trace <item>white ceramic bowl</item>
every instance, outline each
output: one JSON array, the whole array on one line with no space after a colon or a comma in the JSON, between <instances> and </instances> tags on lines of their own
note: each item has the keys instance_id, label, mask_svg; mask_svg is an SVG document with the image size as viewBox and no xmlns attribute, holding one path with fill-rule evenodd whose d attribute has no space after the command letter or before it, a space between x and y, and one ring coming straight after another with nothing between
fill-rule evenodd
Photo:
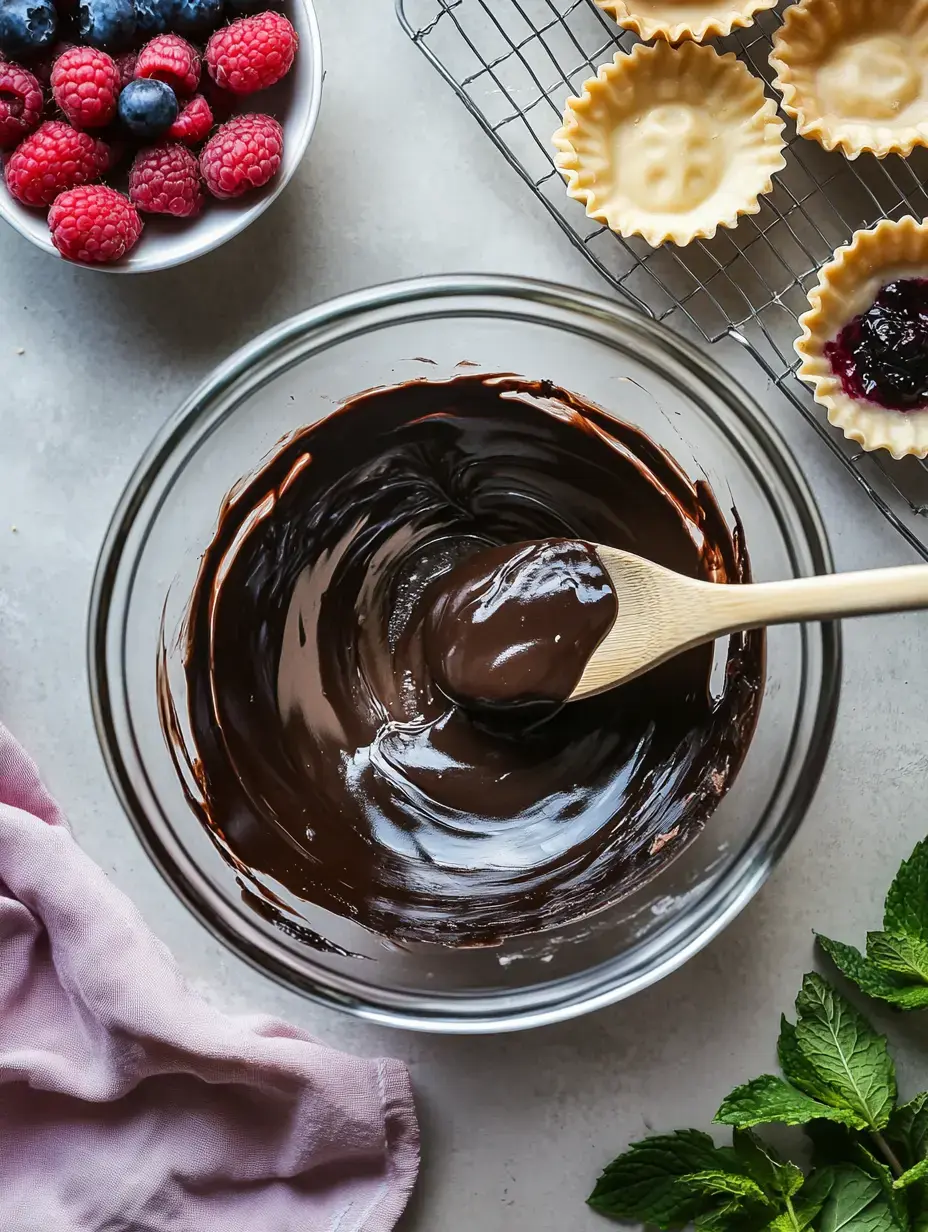
<instances>
[{"instance_id":1,"label":"white ceramic bowl","mask_svg":"<svg viewBox=\"0 0 928 1232\"><path fill-rule=\"evenodd\" d=\"M309 145L320 111L323 76L321 36L312 0L287 0L282 9L298 32L300 47L292 70L283 81L271 89L243 99L240 111L267 112L279 120L284 129L284 151L280 169L271 183L237 201L220 202L210 198L200 217L188 221L144 215L145 229L135 249L121 261L108 265L84 265L80 268L120 274L151 272L180 265L219 247L249 226L281 193L293 175ZM51 241L45 209L30 209L15 201L0 178L0 216L37 247L43 249L57 260L61 259Z\"/></svg>"}]
</instances>

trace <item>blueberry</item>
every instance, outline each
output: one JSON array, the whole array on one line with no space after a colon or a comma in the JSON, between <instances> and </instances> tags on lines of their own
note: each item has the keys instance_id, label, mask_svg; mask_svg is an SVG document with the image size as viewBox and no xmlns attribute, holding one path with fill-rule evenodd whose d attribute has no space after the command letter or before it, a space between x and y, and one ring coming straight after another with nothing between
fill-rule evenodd
<instances>
[{"instance_id":1,"label":"blueberry","mask_svg":"<svg viewBox=\"0 0 928 1232\"><path fill-rule=\"evenodd\" d=\"M50 45L54 40L57 28L57 14L51 0L0 0L0 53L15 59L24 58Z\"/></svg>"},{"instance_id":2,"label":"blueberry","mask_svg":"<svg viewBox=\"0 0 928 1232\"><path fill-rule=\"evenodd\" d=\"M870 307L846 325L836 339L824 348L835 373L840 376L845 392L854 399L871 401L886 408L903 412L928 407L928 280L913 278L899 280L883 287Z\"/></svg>"},{"instance_id":3,"label":"blueberry","mask_svg":"<svg viewBox=\"0 0 928 1232\"><path fill-rule=\"evenodd\" d=\"M215 29L221 22L223 15L224 0L173 0L170 27L173 31L186 35L207 33Z\"/></svg>"},{"instance_id":4,"label":"blueberry","mask_svg":"<svg viewBox=\"0 0 928 1232\"><path fill-rule=\"evenodd\" d=\"M135 0L135 9L137 28L137 32L146 39L167 31L172 24L175 0Z\"/></svg>"},{"instance_id":5,"label":"blueberry","mask_svg":"<svg viewBox=\"0 0 928 1232\"><path fill-rule=\"evenodd\" d=\"M81 42L112 51L119 51L131 46L136 30L135 8L132 0L79 0L79 25Z\"/></svg>"},{"instance_id":6,"label":"blueberry","mask_svg":"<svg viewBox=\"0 0 928 1232\"><path fill-rule=\"evenodd\" d=\"M118 111L120 119L127 130L134 136L145 140L156 138L173 123L178 113L178 103L175 93L169 85L157 79L137 79L125 86L119 96Z\"/></svg>"}]
</instances>

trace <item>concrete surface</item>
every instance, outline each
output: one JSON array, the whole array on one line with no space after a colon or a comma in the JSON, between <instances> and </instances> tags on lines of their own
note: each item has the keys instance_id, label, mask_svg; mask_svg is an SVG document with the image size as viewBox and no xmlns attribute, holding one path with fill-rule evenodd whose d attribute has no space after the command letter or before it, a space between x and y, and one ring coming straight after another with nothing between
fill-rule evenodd
<instances>
[{"instance_id":1,"label":"concrete surface","mask_svg":"<svg viewBox=\"0 0 928 1232\"><path fill-rule=\"evenodd\" d=\"M87 849L134 899L202 992L229 1011L262 1009L286 1016L334 1044L368 1054L389 1052L409 1061L417 1090L423 1130L423 1175L404 1232L592 1231L606 1225L582 1205L599 1168L631 1139L653 1127L704 1126L731 1085L772 1067L779 1012L790 1007L802 973L813 961L812 928L856 941L878 921L879 903L897 863L928 829L923 797L928 755L926 616L915 615L847 626L844 695L835 747L817 801L782 866L748 910L693 963L636 999L583 1020L525 1035L467 1040L423 1037L377 1030L313 1007L245 968L190 918L145 859L109 787L93 732L84 669L84 624L93 563L112 507L138 455L164 417L217 361L265 326L336 293L401 276L468 269L529 274L599 289L600 284L396 26L391 0L317 0L326 44L328 75L321 124L308 160L282 199L251 231L221 251L179 271L132 279L105 279L48 259L4 227L0 240L0 715L32 752ZM841 568L906 561L909 555L793 411L783 410L784 423L819 494ZM912 1018L890 1026L901 1047L903 1087L926 1086L928 1065L915 1046L925 1026Z\"/></svg>"}]
</instances>

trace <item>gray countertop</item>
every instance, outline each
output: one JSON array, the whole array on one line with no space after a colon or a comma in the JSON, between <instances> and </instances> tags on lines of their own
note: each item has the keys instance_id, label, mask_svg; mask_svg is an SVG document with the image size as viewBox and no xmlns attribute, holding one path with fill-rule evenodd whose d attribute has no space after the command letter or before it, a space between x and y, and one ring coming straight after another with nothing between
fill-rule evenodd
<instances>
[{"instance_id":1,"label":"gray countertop","mask_svg":"<svg viewBox=\"0 0 928 1232\"><path fill-rule=\"evenodd\" d=\"M401 32L390 0L317 0L328 68L321 122L308 158L283 197L252 229L222 250L178 271L133 278L106 278L53 261L5 227L0 232L0 716L31 751L86 849L133 899L203 994L229 1011L264 1010L285 1016L333 1044L363 1053L398 1055L411 1065L423 1127L423 1168L405 1232L594 1229L608 1226L582 1204L601 1165L651 1127L707 1126L721 1098L736 1082L772 1068L778 1021L813 961L813 928L856 942L878 922L880 902L897 863L928 830L923 794L928 755L928 664L918 650L928 617L916 614L847 625L844 691L834 748L817 799L781 867L739 920L688 966L635 999L576 1022L521 1035L470 1039L426 1037L380 1030L314 1007L242 965L193 921L147 861L110 788L92 726L84 664L85 616L94 561L110 513L137 457L160 423L218 360L268 325L334 294L401 276L465 270L530 274L602 291L602 285ZM788 434L822 503L840 568L904 562L912 557L800 419L740 356L748 380ZM905 1089L925 1060L916 1047L923 1025L911 1018L893 1023Z\"/></svg>"}]
</instances>

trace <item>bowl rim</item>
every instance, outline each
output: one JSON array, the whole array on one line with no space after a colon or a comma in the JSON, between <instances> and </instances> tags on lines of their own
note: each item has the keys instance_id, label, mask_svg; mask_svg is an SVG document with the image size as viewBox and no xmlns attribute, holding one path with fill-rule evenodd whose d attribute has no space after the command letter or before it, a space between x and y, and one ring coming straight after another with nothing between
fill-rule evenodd
<instances>
[{"instance_id":1,"label":"bowl rim","mask_svg":"<svg viewBox=\"0 0 928 1232\"><path fill-rule=\"evenodd\" d=\"M777 802L778 821L757 851L758 835L772 806L768 806L736 861L703 896L666 952L620 981L609 975L580 992L571 985L584 974L565 978L566 992L557 1000L517 1008L505 1004L519 995L511 990L472 999L479 1007L492 1000L497 1009L468 1008L467 997L417 998L427 1004L411 1009L387 994L358 996L338 987L339 980L296 975L293 966L246 937L225 920L215 904L216 893L190 883L143 804L123 754L112 697L121 688L108 669L111 622L120 615L113 596L117 576L128 567L130 589L138 565L139 545L127 554L137 515L177 446L208 419L212 403L253 368L276 357L285 367L293 343L315 337L326 347L358 334L356 317L415 304L431 305L443 315L453 315L453 301L477 297L562 309L579 316L603 319L658 346L744 419L751 420L752 429L788 494L815 572L834 571L827 531L811 489L778 429L742 387L696 346L647 316L595 294L526 278L464 274L416 278L350 293L296 315L256 337L218 366L159 429L129 478L104 536L93 578L87 625L87 663L93 720L110 780L138 838L172 891L212 934L264 975L330 1009L339 1009L378 1025L447 1034L499 1033L560 1022L626 999L675 971L716 937L758 892L791 842L817 790L833 737L841 685L841 631L837 621L809 627L821 631L820 684L810 700L804 751L782 803Z\"/></svg>"},{"instance_id":2,"label":"bowl rim","mask_svg":"<svg viewBox=\"0 0 928 1232\"><path fill-rule=\"evenodd\" d=\"M324 78L324 67L321 34L313 0L291 0L304 11L309 31L308 41L312 73L312 90L307 111L294 141L287 129L288 145L295 150L295 155L288 169L277 177L272 189L234 217L234 221L228 230L191 246L189 250L166 259L156 260L149 264L139 263L137 254L130 254L128 259L110 264L69 262L73 267L94 273L125 275L153 273L178 267L216 250L243 232L275 202L291 181L302 162L314 134L321 108ZM0 185L0 217L36 249L61 259L50 238L40 240L22 223L19 212L11 206L5 185Z\"/></svg>"}]
</instances>

